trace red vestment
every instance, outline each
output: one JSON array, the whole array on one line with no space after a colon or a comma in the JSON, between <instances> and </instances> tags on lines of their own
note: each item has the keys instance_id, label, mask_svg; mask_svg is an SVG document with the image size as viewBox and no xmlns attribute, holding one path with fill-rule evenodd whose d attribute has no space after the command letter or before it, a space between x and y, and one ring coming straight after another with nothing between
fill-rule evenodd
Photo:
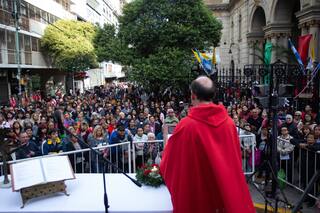
<instances>
[{"instance_id":1,"label":"red vestment","mask_svg":"<svg viewBox=\"0 0 320 213\"><path fill-rule=\"evenodd\" d=\"M170 192L174 210L174 213L211 213L216 212L223 213L250 213L255 211L241 166L241 154L239 140L235 126L233 122L222 105L208 104L202 104L190 109L188 116L180 121L166 145L160 167L161 173Z\"/></svg>"}]
</instances>

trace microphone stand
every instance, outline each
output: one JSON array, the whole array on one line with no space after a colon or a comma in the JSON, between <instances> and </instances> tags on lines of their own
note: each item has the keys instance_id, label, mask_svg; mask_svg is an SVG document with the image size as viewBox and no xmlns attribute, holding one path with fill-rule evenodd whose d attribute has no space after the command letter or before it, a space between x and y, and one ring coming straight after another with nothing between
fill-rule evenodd
<instances>
[{"instance_id":1,"label":"microphone stand","mask_svg":"<svg viewBox=\"0 0 320 213\"><path fill-rule=\"evenodd\" d=\"M106 188L105 168L105 165L106 163L110 165L116 169L118 171L124 175L128 178L136 185L139 187L143 186L141 184L141 183L131 177L127 174L121 169L116 165L109 160L105 158L104 158L102 153L94 149L88 144L86 143L78 136L69 131L68 129L64 127L64 125L60 125L61 128L69 134L74 137L84 146L88 148L93 152L102 157L103 168L102 172L103 172L104 193L104 199L105 213L108 213L109 204L108 203L108 198ZM62 124L62 122L60 123ZM58 123L59 125L59 122Z\"/></svg>"}]
</instances>

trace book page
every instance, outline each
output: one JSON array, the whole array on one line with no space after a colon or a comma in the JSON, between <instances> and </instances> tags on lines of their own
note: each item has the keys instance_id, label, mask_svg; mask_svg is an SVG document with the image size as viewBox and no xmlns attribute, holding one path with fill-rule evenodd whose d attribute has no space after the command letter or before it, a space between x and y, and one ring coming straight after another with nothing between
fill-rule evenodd
<instances>
[{"instance_id":1,"label":"book page","mask_svg":"<svg viewBox=\"0 0 320 213\"><path fill-rule=\"evenodd\" d=\"M45 179L48 182L60 181L61 180L74 179L75 177L68 156L54 156L56 157L52 157L42 158L42 163Z\"/></svg>"},{"instance_id":2,"label":"book page","mask_svg":"<svg viewBox=\"0 0 320 213\"><path fill-rule=\"evenodd\" d=\"M45 182L40 162L40 159L33 159L35 160L30 160L17 163L13 164L10 165L11 172L13 180L13 182L12 186L14 191L21 190L19 189L24 188L43 183Z\"/></svg>"}]
</instances>

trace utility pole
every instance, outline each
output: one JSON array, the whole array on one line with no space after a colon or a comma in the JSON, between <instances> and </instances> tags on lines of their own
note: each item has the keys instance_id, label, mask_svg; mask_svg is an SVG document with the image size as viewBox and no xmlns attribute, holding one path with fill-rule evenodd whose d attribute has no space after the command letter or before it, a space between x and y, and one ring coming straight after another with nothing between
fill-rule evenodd
<instances>
[{"instance_id":1,"label":"utility pole","mask_svg":"<svg viewBox=\"0 0 320 213\"><path fill-rule=\"evenodd\" d=\"M13 1L14 7L13 15L15 26L15 40L16 46L15 44L16 50L16 55L17 71L18 89L18 102L20 106L21 100L21 70L20 51L19 34L20 29L19 24L19 17L20 15L18 11L18 1L21 1L19 0L15 0Z\"/></svg>"}]
</instances>

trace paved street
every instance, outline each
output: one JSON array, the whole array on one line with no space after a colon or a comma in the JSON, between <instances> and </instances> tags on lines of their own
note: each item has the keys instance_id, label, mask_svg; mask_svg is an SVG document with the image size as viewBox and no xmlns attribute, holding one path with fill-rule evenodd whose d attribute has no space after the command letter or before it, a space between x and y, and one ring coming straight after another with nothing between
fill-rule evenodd
<instances>
[{"instance_id":1,"label":"paved street","mask_svg":"<svg viewBox=\"0 0 320 213\"><path fill-rule=\"evenodd\" d=\"M302 194L296 190L290 187L287 187L284 191L284 193L288 200L290 204L294 205L300 198ZM250 186L250 192L252 196L252 198L255 203L264 204L264 199L262 196L252 184ZM300 210L304 213L320 213L320 209L318 209L315 207L309 208L311 207L307 207L306 203L303 204L303 209ZM284 204L279 202L279 204L278 202L279 207L284 207ZM258 211L260 212L264 212L264 208L262 211ZM273 200L273 204L274 206L274 202ZM282 198L281 194L280 197ZM289 212L288 210L287 212Z\"/></svg>"}]
</instances>

